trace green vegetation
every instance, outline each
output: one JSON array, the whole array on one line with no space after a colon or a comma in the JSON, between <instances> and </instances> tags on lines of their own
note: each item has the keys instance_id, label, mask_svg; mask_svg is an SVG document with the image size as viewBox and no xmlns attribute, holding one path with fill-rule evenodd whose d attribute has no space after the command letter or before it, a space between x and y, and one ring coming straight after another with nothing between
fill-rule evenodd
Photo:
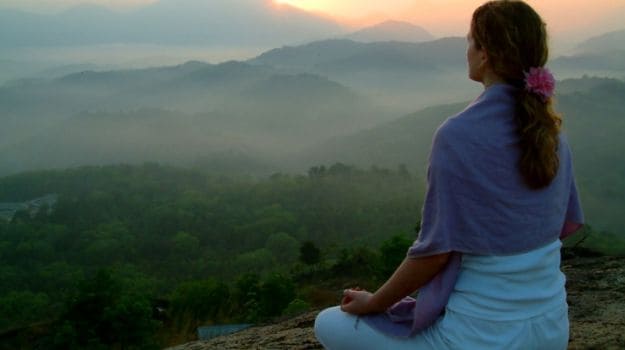
<instances>
[{"instance_id":1,"label":"green vegetation","mask_svg":"<svg viewBox=\"0 0 625 350\"><path fill-rule=\"evenodd\" d=\"M620 235L605 231L600 231L587 224L578 233L571 237L566 239L564 243L564 248L581 248L586 254L599 255L611 255L620 256L625 255L625 238Z\"/></svg>"},{"instance_id":2,"label":"green vegetation","mask_svg":"<svg viewBox=\"0 0 625 350\"><path fill-rule=\"evenodd\" d=\"M341 288L352 286L373 289L395 269L418 231L423 181L401 166L394 170L375 168L365 170L338 163L328 167L312 167L306 175L275 174L267 178L226 177L156 165L91 167L20 174L0 179L0 202L21 202L55 193L57 201L51 205L44 204L37 210L17 211L10 221L0 221L0 338L1 348L39 347L56 349L101 348L151 349L194 339L197 326L230 323L260 323L338 302ZM568 240L565 246L613 254L625 254L625 239L586 226L583 233Z\"/></svg>"},{"instance_id":3,"label":"green vegetation","mask_svg":"<svg viewBox=\"0 0 625 350\"><path fill-rule=\"evenodd\" d=\"M15 337L43 321L45 325L33 345L49 348L152 348L193 338L196 326L233 322L264 322L278 316L289 315L337 301L336 286L355 280L362 286L373 285L392 254L405 249L411 240L406 237L389 239L393 235L412 232L418 217L423 182L400 167L396 170L374 168L364 170L341 164L311 168L307 175L276 174L266 179L224 177L150 164L139 166L90 167L20 174L0 179L0 202L22 202L50 194L58 194L57 203L34 210L19 210L10 221L0 221L0 337L5 345L22 347L29 335Z\"/></svg>"}]
</instances>

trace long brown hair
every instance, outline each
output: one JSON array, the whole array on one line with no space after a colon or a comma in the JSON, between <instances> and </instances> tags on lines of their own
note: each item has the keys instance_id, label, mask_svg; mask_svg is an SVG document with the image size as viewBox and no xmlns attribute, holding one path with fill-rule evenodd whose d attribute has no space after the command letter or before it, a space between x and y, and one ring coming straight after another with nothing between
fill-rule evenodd
<instances>
[{"instance_id":1,"label":"long brown hair","mask_svg":"<svg viewBox=\"0 0 625 350\"><path fill-rule=\"evenodd\" d=\"M559 167L558 149L559 135L562 119L554 110L552 98L544 98L528 91L524 88L524 73L533 67L543 67L548 59L548 50L546 26L540 16L528 5L522 1L502 0L488 2L476 9L473 15L471 26L471 34L475 41L477 48L485 50L494 73L508 83L519 87L517 102L516 115L521 153L519 164L520 171L526 183L533 189L539 189L548 186L556 175Z\"/></svg>"}]
</instances>

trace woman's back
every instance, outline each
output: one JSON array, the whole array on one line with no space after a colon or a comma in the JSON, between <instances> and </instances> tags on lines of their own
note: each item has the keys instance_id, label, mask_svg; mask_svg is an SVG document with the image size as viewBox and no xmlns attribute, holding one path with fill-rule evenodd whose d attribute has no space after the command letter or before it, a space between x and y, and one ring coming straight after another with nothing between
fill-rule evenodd
<instances>
[{"instance_id":1,"label":"woman's back","mask_svg":"<svg viewBox=\"0 0 625 350\"><path fill-rule=\"evenodd\" d=\"M559 268L561 242L558 240L545 246L526 253L508 256L485 256L464 254L459 276L446 308L445 314L439 321L436 327L437 331L427 330L423 336L428 339L433 348L442 344L449 349L563 349L567 348L569 327L565 287L565 278Z\"/></svg>"},{"instance_id":2,"label":"woman's back","mask_svg":"<svg viewBox=\"0 0 625 350\"><path fill-rule=\"evenodd\" d=\"M566 302L565 283L565 278L559 267L561 242L557 240L545 246L526 253L507 256L488 256L463 254L459 276L447 305L448 310L474 317L496 321L507 321L527 319L560 307Z\"/></svg>"}]
</instances>

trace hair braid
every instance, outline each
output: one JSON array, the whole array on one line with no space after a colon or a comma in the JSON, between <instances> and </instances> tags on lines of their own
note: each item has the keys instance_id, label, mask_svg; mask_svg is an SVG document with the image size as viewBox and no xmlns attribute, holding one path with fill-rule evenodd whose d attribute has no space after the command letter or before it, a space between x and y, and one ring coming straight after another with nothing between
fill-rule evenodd
<instances>
[{"instance_id":1,"label":"hair braid","mask_svg":"<svg viewBox=\"0 0 625 350\"><path fill-rule=\"evenodd\" d=\"M471 25L472 35L478 47L486 50L493 71L507 82L520 88L517 98L516 118L521 154L518 165L521 173L530 188L538 189L548 186L556 175L559 167L558 148L562 118L554 111L552 97L545 98L525 90L524 73L529 71L531 67L543 67L548 59L547 34L545 24L537 13L528 5L521 1L503 0L488 2L477 9L474 13Z\"/></svg>"}]
</instances>

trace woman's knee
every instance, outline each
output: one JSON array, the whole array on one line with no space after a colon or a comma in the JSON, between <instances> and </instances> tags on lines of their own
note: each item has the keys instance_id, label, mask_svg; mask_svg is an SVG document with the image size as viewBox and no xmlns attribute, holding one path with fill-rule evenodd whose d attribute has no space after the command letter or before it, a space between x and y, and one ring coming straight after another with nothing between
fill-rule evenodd
<instances>
[{"instance_id":1,"label":"woman's knee","mask_svg":"<svg viewBox=\"0 0 625 350\"><path fill-rule=\"evenodd\" d=\"M333 339L336 337L345 334L340 330L346 326L346 325L353 316L345 313L337 306L326 309L320 312L316 317L314 327L315 336L324 347L328 348L330 344L335 343L337 339Z\"/></svg>"},{"instance_id":2,"label":"woman's knee","mask_svg":"<svg viewBox=\"0 0 625 350\"><path fill-rule=\"evenodd\" d=\"M337 311L337 307L332 307L334 308L329 308L322 311L318 314L315 320L314 327L314 331L317 338L324 345L324 339L327 339L328 335L331 334L332 325L333 321L336 317L333 314Z\"/></svg>"}]
</instances>

